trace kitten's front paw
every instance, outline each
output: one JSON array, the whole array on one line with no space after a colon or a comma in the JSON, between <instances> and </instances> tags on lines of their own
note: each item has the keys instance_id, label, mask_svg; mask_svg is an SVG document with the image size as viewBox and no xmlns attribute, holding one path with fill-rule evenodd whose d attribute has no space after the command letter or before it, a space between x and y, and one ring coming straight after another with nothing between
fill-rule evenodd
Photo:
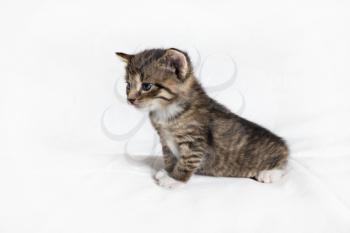
<instances>
[{"instance_id":1,"label":"kitten's front paw","mask_svg":"<svg viewBox=\"0 0 350 233\"><path fill-rule=\"evenodd\" d=\"M170 177L167 172L163 169L162 169L155 174L155 178L158 185L164 187L164 188L173 189L178 188L184 185L186 183L173 179L175 178Z\"/></svg>"},{"instance_id":2,"label":"kitten's front paw","mask_svg":"<svg viewBox=\"0 0 350 233\"><path fill-rule=\"evenodd\" d=\"M167 175L167 171L164 169L162 169L158 171L157 172L154 177L155 177L156 180L158 180L162 177L166 175Z\"/></svg>"}]
</instances>

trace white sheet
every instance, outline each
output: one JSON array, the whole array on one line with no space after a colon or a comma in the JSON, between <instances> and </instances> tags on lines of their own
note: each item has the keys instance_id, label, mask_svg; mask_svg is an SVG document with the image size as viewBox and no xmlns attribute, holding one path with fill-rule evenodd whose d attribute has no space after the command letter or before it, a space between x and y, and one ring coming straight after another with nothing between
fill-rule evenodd
<instances>
[{"instance_id":1,"label":"white sheet","mask_svg":"<svg viewBox=\"0 0 350 233\"><path fill-rule=\"evenodd\" d=\"M0 232L65 232L82 233L97 232L221 232L261 232L350 233L350 133L348 120L350 116L349 92L350 32L349 3L344 1L295 1L289 3L278 1L224 1L219 3L179 1L164 3L160 1L72 1L5 1L0 3L1 44L0 68ZM265 126L286 138L292 151L287 177L277 184L263 184L247 179L194 176L183 189L169 191L156 186L151 175L161 167L160 148L155 144L154 131L140 113L116 99L115 92L123 94L123 65L114 55L114 51L133 52L148 47L177 47L188 51L193 59L197 74L213 96L241 115ZM137 123L141 121L140 128L128 134ZM126 134L115 142L119 134ZM213 89L218 83L223 85Z\"/></svg>"}]
</instances>

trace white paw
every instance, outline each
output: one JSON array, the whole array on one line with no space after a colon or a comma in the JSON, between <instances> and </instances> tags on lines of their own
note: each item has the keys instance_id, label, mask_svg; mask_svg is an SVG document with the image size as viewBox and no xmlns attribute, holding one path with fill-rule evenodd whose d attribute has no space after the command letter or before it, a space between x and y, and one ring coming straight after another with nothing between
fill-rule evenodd
<instances>
[{"instance_id":1,"label":"white paw","mask_svg":"<svg viewBox=\"0 0 350 233\"><path fill-rule=\"evenodd\" d=\"M186 183L173 179L175 178L170 177L167 172L163 169L162 169L155 174L155 178L158 185L165 188L171 189L178 188L184 185Z\"/></svg>"},{"instance_id":2,"label":"white paw","mask_svg":"<svg viewBox=\"0 0 350 233\"><path fill-rule=\"evenodd\" d=\"M280 169L275 169L271 170L266 170L260 171L258 175L256 177L259 182L267 183L271 183L275 182L279 180L283 177L284 173L284 171Z\"/></svg>"},{"instance_id":3,"label":"white paw","mask_svg":"<svg viewBox=\"0 0 350 233\"><path fill-rule=\"evenodd\" d=\"M157 172L154 177L155 177L156 181L157 180L166 175L167 175L167 171L164 169L158 171Z\"/></svg>"}]
</instances>

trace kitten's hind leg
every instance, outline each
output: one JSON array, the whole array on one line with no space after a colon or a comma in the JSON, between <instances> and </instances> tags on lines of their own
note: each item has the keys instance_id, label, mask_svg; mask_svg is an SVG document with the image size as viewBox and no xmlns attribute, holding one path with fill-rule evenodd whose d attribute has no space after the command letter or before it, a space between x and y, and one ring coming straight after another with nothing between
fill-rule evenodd
<instances>
[{"instance_id":1,"label":"kitten's hind leg","mask_svg":"<svg viewBox=\"0 0 350 233\"><path fill-rule=\"evenodd\" d=\"M259 182L268 183L272 183L277 181L281 179L284 175L286 171L285 169L287 164L288 154L289 154L287 146L284 144L281 145L276 147L274 152L270 154L279 155L277 156L267 156L263 161L260 166L260 170L256 176L255 177Z\"/></svg>"}]
</instances>

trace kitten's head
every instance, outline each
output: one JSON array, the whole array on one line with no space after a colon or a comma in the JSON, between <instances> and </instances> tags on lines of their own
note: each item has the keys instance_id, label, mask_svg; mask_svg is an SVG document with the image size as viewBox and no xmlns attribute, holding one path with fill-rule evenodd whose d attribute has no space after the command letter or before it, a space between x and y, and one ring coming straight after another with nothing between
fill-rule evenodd
<instances>
[{"instance_id":1,"label":"kitten's head","mask_svg":"<svg viewBox=\"0 0 350 233\"><path fill-rule=\"evenodd\" d=\"M152 111L163 108L181 99L190 89L192 76L192 68L188 54L177 49L172 48L170 49L156 49L146 50L132 55L118 52L116 53L126 64L126 91L128 102L138 108Z\"/></svg>"}]
</instances>

